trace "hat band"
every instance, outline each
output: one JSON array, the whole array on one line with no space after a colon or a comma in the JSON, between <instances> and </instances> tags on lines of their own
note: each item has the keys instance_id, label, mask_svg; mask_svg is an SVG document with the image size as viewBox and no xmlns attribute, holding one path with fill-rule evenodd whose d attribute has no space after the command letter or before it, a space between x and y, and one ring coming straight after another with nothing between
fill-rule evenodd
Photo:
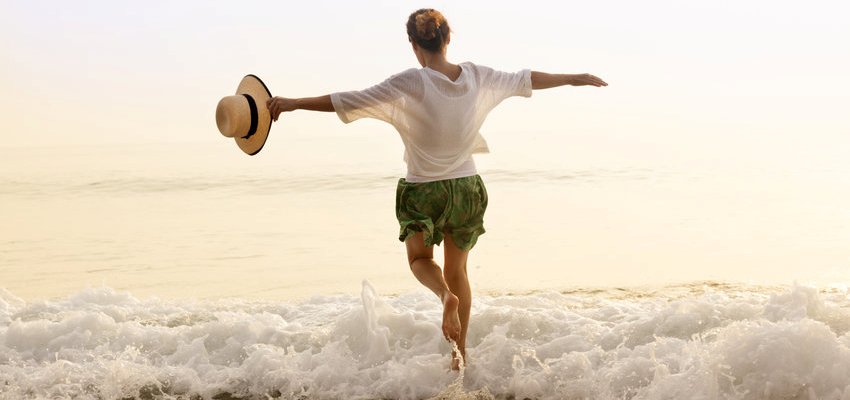
<instances>
[{"instance_id":1,"label":"hat band","mask_svg":"<svg viewBox=\"0 0 850 400\"><path fill-rule=\"evenodd\" d=\"M258 112L256 104L252 96L243 93L242 95L247 99L249 105L251 117L251 124L248 133L241 138L246 139L250 138L254 134L255 134L257 129L258 123Z\"/></svg>"}]
</instances>

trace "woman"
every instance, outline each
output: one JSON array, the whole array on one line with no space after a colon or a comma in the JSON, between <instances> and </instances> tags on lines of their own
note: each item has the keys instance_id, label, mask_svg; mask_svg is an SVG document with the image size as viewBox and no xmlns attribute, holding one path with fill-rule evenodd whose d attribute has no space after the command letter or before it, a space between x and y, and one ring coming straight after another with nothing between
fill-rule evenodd
<instances>
[{"instance_id":1,"label":"woman","mask_svg":"<svg viewBox=\"0 0 850 400\"><path fill-rule=\"evenodd\" d=\"M453 64L446 59L447 46L450 42L450 28L442 14L432 9L420 9L410 15L407 24L408 37L421 69L409 69L393 76L379 84L361 91L343 92L312 98L271 98L267 104L275 122L280 113L299 109L330 112L334 111L345 124L367 116L393 124L404 142L408 176L399 180L396 197L396 212L400 225L400 240L405 243L409 265L415 277L438 296L443 305L442 331L447 340L456 341L461 357L465 358L465 346L471 303L471 293L466 271L469 252L483 232L483 217L487 204L487 194L471 155L488 151L487 144L478 131L488 113L505 98L516 95L529 97L532 90L567 85L608 86L601 79L589 74L550 74L526 70L515 73L507 73L471 63ZM446 241L443 270L433 259L433 245L441 242ZM453 353L452 369L458 369L460 360Z\"/></svg>"}]
</instances>

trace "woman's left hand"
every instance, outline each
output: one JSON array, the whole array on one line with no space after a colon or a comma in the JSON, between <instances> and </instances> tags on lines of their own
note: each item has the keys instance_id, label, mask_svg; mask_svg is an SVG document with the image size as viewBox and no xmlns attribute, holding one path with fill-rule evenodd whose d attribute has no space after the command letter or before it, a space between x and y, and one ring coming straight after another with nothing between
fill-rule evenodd
<instances>
[{"instance_id":1,"label":"woman's left hand","mask_svg":"<svg viewBox=\"0 0 850 400\"><path fill-rule=\"evenodd\" d=\"M601 79L593 75L586 73L582 74L578 74L572 75L570 84L574 86L583 86L587 85L599 87L609 85Z\"/></svg>"},{"instance_id":2,"label":"woman's left hand","mask_svg":"<svg viewBox=\"0 0 850 400\"><path fill-rule=\"evenodd\" d=\"M271 115L273 121L277 121L280 113L284 112L293 111L297 109L296 104L296 99L285 98L281 97L273 97L268 100L266 104L269 111Z\"/></svg>"}]
</instances>

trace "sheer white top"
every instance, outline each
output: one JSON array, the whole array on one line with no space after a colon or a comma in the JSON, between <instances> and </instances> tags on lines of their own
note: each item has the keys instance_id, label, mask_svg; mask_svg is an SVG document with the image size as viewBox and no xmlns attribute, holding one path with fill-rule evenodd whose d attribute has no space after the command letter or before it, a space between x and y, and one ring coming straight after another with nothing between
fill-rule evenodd
<instances>
[{"instance_id":1,"label":"sheer white top","mask_svg":"<svg viewBox=\"0 0 850 400\"><path fill-rule=\"evenodd\" d=\"M530 69L512 73L497 71L487 67L466 62L459 64L462 70L458 78L454 82L438 71L429 68L409 69L395 75L376 85L364 90L332 93L331 99L337 115L345 124L366 117L378 119L390 123L398 131L405 146L404 159L407 165L409 182L425 182L473 175L477 172L470 156L474 153L488 153L489 149L479 130L489 112L504 99L513 96L531 97L532 91Z\"/></svg>"}]
</instances>

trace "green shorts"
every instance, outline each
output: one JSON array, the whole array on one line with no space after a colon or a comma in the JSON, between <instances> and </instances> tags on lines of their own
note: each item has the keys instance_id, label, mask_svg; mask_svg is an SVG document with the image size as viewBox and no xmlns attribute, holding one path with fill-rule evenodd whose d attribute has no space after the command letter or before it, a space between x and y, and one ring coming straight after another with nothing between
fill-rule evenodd
<instances>
[{"instance_id":1,"label":"green shorts","mask_svg":"<svg viewBox=\"0 0 850 400\"><path fill-rule=\"evenodd\" d=\"M479 235L484 234L483 218L488 202L487 192L480 175L422 183L407 182L404 178L399 180L396 195L396 215L400 225L399 240L403 242L417 232L423 232L426 246L442 243L444 233L450 235L457 246L464 250L470 250L476 243Z\"/></svg>"}]
</instances>

